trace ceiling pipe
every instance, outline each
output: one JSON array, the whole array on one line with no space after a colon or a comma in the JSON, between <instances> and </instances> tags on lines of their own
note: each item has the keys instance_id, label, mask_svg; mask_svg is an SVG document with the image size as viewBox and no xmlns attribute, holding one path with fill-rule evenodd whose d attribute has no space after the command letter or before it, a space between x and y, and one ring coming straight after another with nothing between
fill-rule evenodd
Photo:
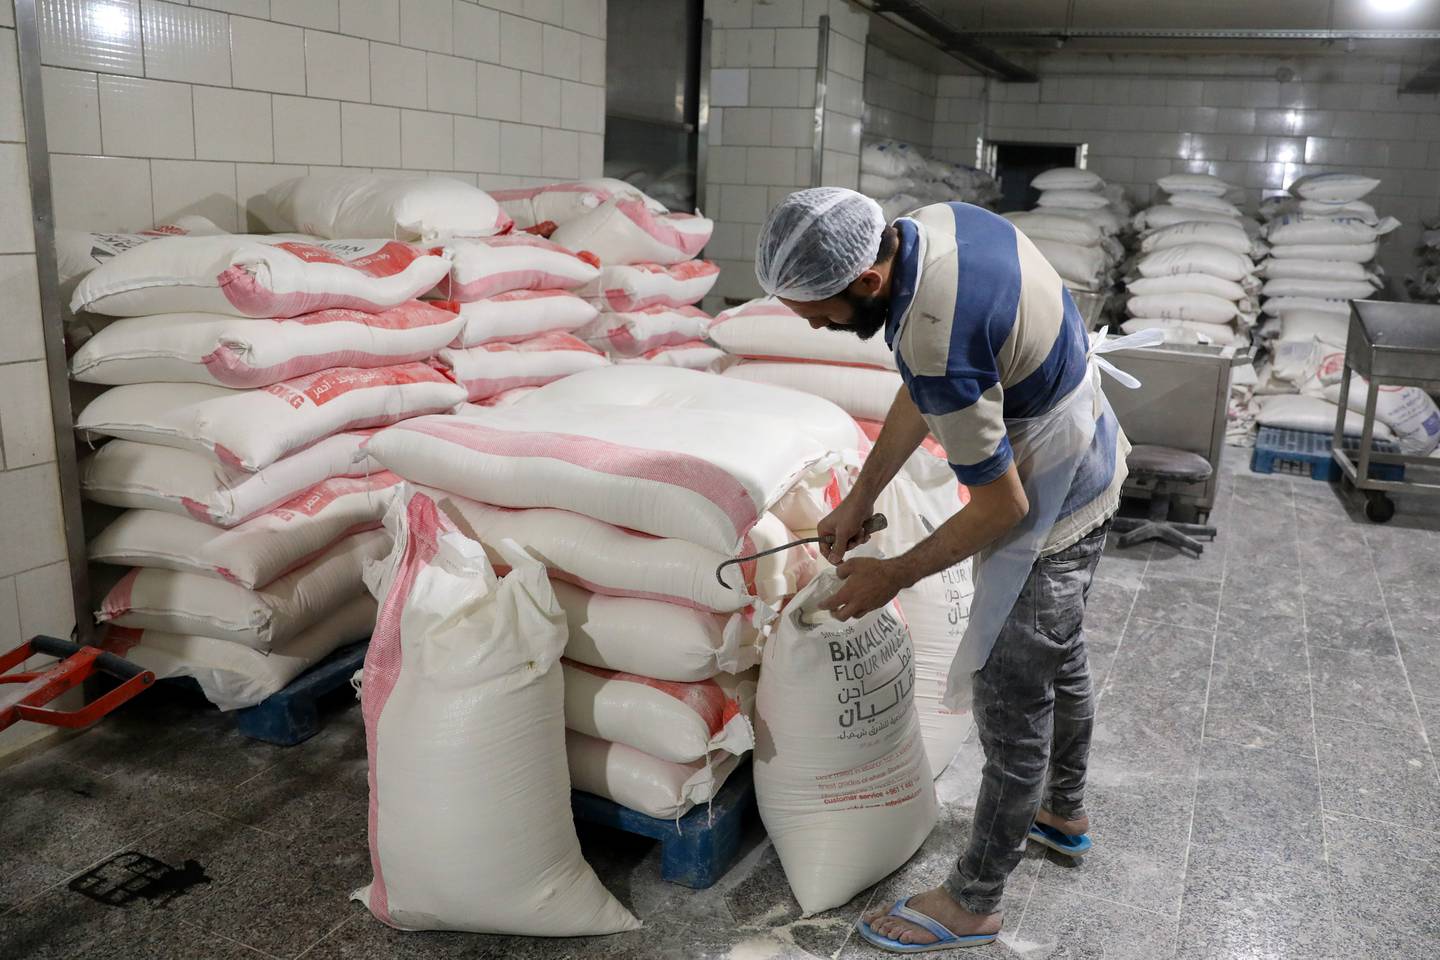
<instances>
[{"instance_id":1,"label":"ceiling pipe","mask_svg":"<svg viewBox=\"0 0 1440 960\"><path fill-rule=\"evenodd\" d=\"M1192 28L1094 28L1038 27L1034 28L981 28L964 30L964 36L981 40L1012 39L1050 40L1087 39L1262 40L1290 40L1337 41L1360 40L1440 40L1440 30L1253 29Z\"/></svg>"},{"instance_id":2,"label":"ceiling pipe","mask_svg":"<svg viewBox=\"0 0 1440 960\"><path fill-rule=\"evenodd\" d=\"M875 14L881 14L902 24L944 52L988 77L1016 83L1037 83L1039 77L1032 71L1006 58L990 47L973 39L972 32L958 30L920 3L913 0L861 0L860 4Z\"/></svg>"}]
</instances>

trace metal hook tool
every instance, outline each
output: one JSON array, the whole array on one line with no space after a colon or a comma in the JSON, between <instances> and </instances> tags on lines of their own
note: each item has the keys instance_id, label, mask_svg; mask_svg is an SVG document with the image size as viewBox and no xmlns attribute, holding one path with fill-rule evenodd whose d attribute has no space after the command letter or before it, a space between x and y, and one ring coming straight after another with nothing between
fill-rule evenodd
<instances>
[{"instance_id":1,"label":"metal hook tool","mask_svg":"<svg viewBox=\"0 0 1440 960\"><path fill-rule=\"evenodd\" d=\"M834 538L817 536L797 540L750 555L725 561L716 568L716 578L725 589L730 589L729 584L724 580L722 572L726 567L751 561L799 546L812 543L823 543L828 546ZM864 521L861 528L863 534L869 536L884 530L888 525L887 517L877 512Z\"/></svg>"}]
</instances>

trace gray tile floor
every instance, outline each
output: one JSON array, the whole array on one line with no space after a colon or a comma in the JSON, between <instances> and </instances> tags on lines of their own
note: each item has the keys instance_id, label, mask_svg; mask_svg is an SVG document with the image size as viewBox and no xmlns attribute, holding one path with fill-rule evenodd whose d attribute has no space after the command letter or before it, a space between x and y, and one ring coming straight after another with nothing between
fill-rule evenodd
<instances>
[{"instance_id":1,"label":"gray tile floor","mask_svg":"<svg viewBox=\"0 0 1440 960\"><path fill-rule=\"evenodd\" d=\"M1231 471L1214 515L1222 538L1197 562L1160 547L1110 551L1100 566L1087 623L1101 696L1089 795L1097 849L1078 866L1031 850L1007 889L1005 943L966 956L1202 960L1398 960L1440 957L1440 780L1425 731L1440 730L1440 524L1433 504L1407 503L1389 527L1368 526L1324 484ZM557 941L389 931L346 897L370 877L365 842L365 759L358 709L343 710L315 740L289 751L244 741L217 715L155 697L55 749L0 773L0 958L298 958L730 958L734 960L880 956L852 936L853 921L868 903L938 883L969 830L980 752L971 742L940 781L942 824L910 865L841 909L802 920L772 848L755 832L739 865L715 888L699 893L659 883L656 848L613 833L584 833L587 855L609 887L646 922L644 930L608 939ZM115 851L138 850L176 866L193 858L210 880L170 902L106 908L67 890L66 879Z\"/></svg>"}]
</instances>

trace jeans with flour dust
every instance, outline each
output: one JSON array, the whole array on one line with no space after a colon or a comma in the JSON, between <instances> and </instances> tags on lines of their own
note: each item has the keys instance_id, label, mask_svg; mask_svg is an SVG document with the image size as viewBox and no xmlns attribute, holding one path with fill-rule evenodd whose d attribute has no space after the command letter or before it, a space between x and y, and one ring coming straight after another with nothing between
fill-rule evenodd
<instances>
[{"instance_id":1,"label":"jeans with flour dust","mask_svg":"<svg viewBox=\"0 0 1440 960\"><path fill-rule=\"evenodd\" d=\"M985 759L969 845L943 886L965 909L982 914L998 911L1007 877L1018 863L1038 807L1043 806L1058 817L1070 820L1083 814L1082 800L1094 715L1094 699L1082 624L1086 599L1111 523L1107 522L1070 547L1037 560L983 668L973 675L973 711Z\"/></svg>"}]
</instances>

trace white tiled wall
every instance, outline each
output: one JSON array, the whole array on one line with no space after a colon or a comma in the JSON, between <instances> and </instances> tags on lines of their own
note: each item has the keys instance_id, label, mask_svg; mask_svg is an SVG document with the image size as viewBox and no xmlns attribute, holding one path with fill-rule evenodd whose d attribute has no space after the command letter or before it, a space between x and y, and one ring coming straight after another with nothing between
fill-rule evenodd
<instances>
[{"instance_id":1,"label":"white tiled wall","mask_svg":"<svg viewBox=\"0 0 1440 960\"><path fill-rule=\"evenodd\" d=\"M189 212L203 213L228 229L247 228L246 202L272 184L315 167L417 171L451 176L495 188L603 173L605 0L191 0L39 0L47 115L58 222L61 227L133 230ZM9 209L0 199L0 224Z\"/></svg>"},{"instance_id":2,"label":"white tiled wall","mask_svg":"<svg viewBox=\"0 0 1440 960\"><path fill-rule=\"evenodd\" d=\"M867 45L864 84L864 106L863 129L865 138L890 138L910 143L927 153L933 152L937 114L938 76L880 48L873 41Z\"/></svg>"}]
</instances>

